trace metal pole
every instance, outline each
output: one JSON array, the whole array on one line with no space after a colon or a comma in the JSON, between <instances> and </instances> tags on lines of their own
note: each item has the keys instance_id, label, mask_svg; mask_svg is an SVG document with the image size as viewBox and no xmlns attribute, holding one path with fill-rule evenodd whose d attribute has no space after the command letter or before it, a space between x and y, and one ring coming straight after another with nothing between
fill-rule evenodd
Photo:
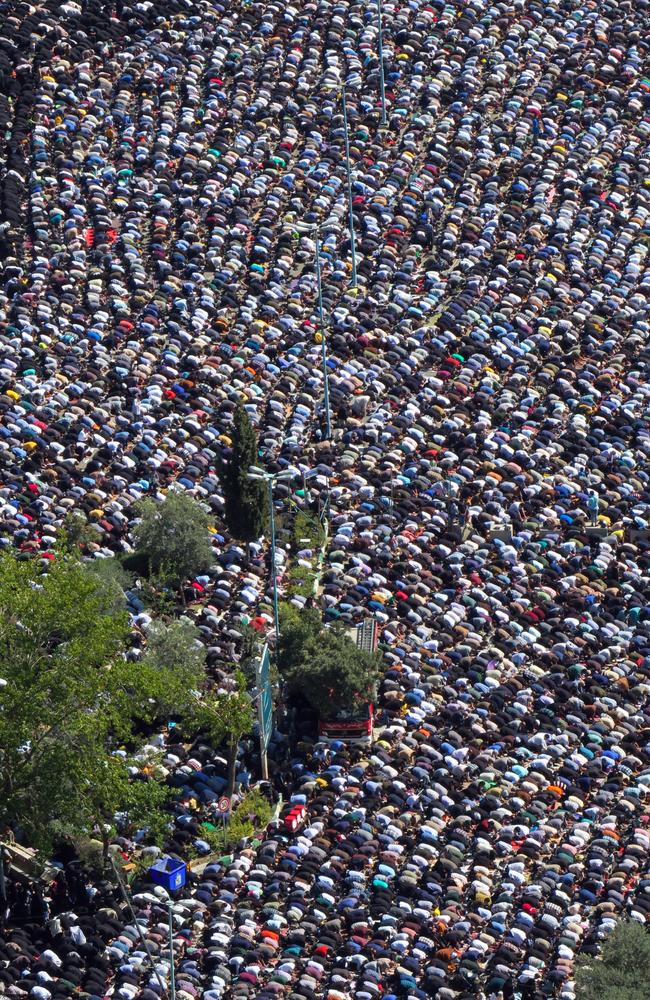
<instances>
[{"instance_id":1,"label":"metal pole","mask_svg":"<svg viewBox=\"0 0 650 1000\"><path fill-rule=\"evenodd\" d=\"M275 524L273 498L273 478L269 475L268 480L269 500L270 516L272 576L274 621L276 648L276 657L278 652L280 636L278 596L277 585Z\"/></svg>"},{"instance_id":2,"label":"metal pole","mask_svg":"<svg viewBox=\"0 0 650 1000\"><path fill-rule=\"evenodd\" d=\"M263 749L261 753L261 765L262 781L269 781L268 757L266 749Z\"/></svg>"},{"instance_id":3,"label":"metal pole","mask_svg":"<svg viewBox=\"0 0 650 1000\"><path fill-rule=\"evenodd\" d=\"M327 360L327 351L324 314L322 292L322 280L320 260L320 241L318 231L316 234L316 266L318 297L319 321L319 326L321 337L322 363L324 380L324 397L326 437L328 440L331 436L330 410L329 401L329 378Z\"/></svg>"},{"instance_id":4,"label":"metal pole","mask_svg":"<svg viewBox=\"0 0 650 1000\"><path fill-rule=\"evenodd\" d=\"M257 713L259 725L259 739L260 757L262 776L262 780L269 780L268 761L268 757L266 739L267 734L265 727L263 696L264 695L263 676L263 664L268 655L268 647L265 645L259 658L256 665L256 682L257 692L256 696L257 706Z\"/></svg>"},{"instance_id":5,"label":"metal pole","mask_svg":"<svg viewBox=\"0 0 650 1000\"><path fill-rule=\"evenodd\" d=\"M346 161L347 186L348 198L349 222L349 229L351 249L351 256L352 270L350 287L357 288L357 277L356 254L353 207L352 200L352 189L350 159L349 146L349 136L347 112L346 90L343 86L342 93L344 128L345 153Z\"/></svg>"},{"instance_id":6,"label":"metal pole","mask_svg":"<svg viewBox=\"0 0 650 1000\"><path fill-rule=\"evenodd\" d=\"M169 948L170 956L170 996L171 1000L176 1000L175 977L175 957L173 943L174 934L173 925L173 900L169 898L168 903Z\"/></svg>"},{"instance_id":7,"label":"metal pole","mask_svg":"<svg viewBox=\"0 0 650 1000\"><path fill-rule=\"evenodd\" d=\"M386 109L385 86L384 55L383 57L383 34L382 11L382 0L377 0L378 34L378 45L380 84L381 116L381 124L386 126L387 120Z\"/></svg>"},{"instance_id":8,"label":"metal pole","mask_svg":"<svg viewBox=\"0 0 650 1000\"><path fill-rule=\"evenodd\" d=\"M5 872L5 865L4 846L0 845L0 899L4 913L3 914L3 918L6 914L7 902L7 892ZM4 919L1 926L4 928Z\"/></svg>"},{"instance_id":9,"label":"metal pole","mask_svg":"<svg viewBox=\"0 0 650 1000\"><path fill-rule=\"evenodd\" d=\"M326 491L325 498L322 505L321 518L322 523L327 527L330 513L330 480L329 476L326 476Z\"/></svg>"},{"instance_id":10,"label":"metal pole","mask_svg":"<svg viewBox=\"0 0 650 1000\"><path fill-rule=\"evenodd\" d=\"M262 778L263 781L269 781L268 756L267 750L264 744L264 737L260 728L260 758Z\"/></svg>"},{"instance_id":11,"label":"metal pole","mask_svg":"<svg viewBox=\"0 0 650 1000\"><path fill-rule=\"evenodd\" d=\"M149 942L145 936L135 914L130 900L118 870L112 857L110 861L120 889L129 911L132 920L141 940L150 961L152 969L163 994L168 993L166 988L156 966L154 957L151 951Z\"/></svg>"}]
</instances>

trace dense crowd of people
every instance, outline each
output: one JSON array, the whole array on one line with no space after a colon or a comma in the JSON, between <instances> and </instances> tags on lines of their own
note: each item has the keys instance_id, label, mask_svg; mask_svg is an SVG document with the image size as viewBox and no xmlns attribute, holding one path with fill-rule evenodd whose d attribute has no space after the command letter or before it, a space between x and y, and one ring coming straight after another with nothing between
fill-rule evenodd
<instances>
[{"instance_id":1,"label":"dense crowd of people","mask_svg":"<svg viewBox=\"0 0 650 1000\"><path fill-rule=\"evenodd\" d=\"M250 560L224 528L219 463L228 456L233 411L242 400L260 438L260 462L270 471L297 468L330 516L332 526L318 601L327 622L377 618L386 666L374 747L300 746L277 769L287 799L306 805L305 825L291 834L279 818L261 842L192 877L174 907L178 999L361 1000L573 997L576 955L593 954L621 916L645 923L650 906L648 851L650 811L650 474L650 267L649 0L384 0L382 13L387 122L381 122L377 3L357 0L121 2L25 2L0 4L0 540L4 547L47 560L68 513L81 510L96 532L86 551L98 558L130 550L137 500L180 488L208 506L215 519L215 569L194 583L200 598L188 607L209 645L209 666L218 676L237 655L242 615L270 622L268 557L261 543ZM72 868L44 892L10 884L0 951L0 989L11 997L158 1000L169 974L164 891L147 886L133 897L139 929L114 887L89 883ZM178 791L170 849L183 856L220 791L210 750L177 746L170 733L162 762ZM342 94L345 84L358 286L352 287ZM325 334L333 434L326 436L321 335ZM326 330L319 328L315 255L319 238ZM130 603L135 627L148 624L135 593Z\"/></svg>"}]
</instances>

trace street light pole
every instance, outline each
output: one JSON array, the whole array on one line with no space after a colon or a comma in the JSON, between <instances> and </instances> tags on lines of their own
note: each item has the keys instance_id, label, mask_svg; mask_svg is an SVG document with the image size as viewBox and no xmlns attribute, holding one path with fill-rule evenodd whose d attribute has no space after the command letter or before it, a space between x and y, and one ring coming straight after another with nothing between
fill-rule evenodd
<instances>
[{"instance_id":1,"label":"street light pole","mask_svg":"<svg viewBox=\"0 0 650 1000\"><path fill-rule=\"evenodd\" d=\"M5 872L5 859L4 848L0 843L0 899L5 907L7 903L7 892Z\"/></svg>"},{"instance_id":2,"label":"street light pole","mask_svg":"<svg viewBox=\"0 0 650 1000\"><path fill-rule=\"evenodd\" d=\"M273 487L276 479L285 479L292 474L285 472L273 474L269 473L260 467L250 466L247 478L258 481L262 480L266 482L268 489L271 553L271 563L274 627L276 644L276 657L280 637L279 614L279 607L276 564L276 544Z\"/></svg>"},{"instance_id":3,"label":"street light pole","mask_svg":"<svg viewBox=\"0 0 650 1000\"><path fill-rule=\"evenodd\" d=\"M346 90L344 85L342 91L342 95L344 126L344 135L347 182L349 223L349 229L351 249L351 259L352 269L350 287L357 289L357 273L353 207L352 200L352 188L349 143L349 136L347 112Z\"/></svg>"},{"instance_id":4,"label":"street light pole","mask_svg":"<svg viewBox=\"0 0 650 1000\"><path fill-rule=\"evenodd\" d=\"M276 546L275 521L273 495L273 487L277 479L285 482L294 479L296 475L301 476L300 470L294 467L272 474L260 467L250 465L247 477L252 480L265 481L268 488L271 552L271 564L275 640L276 644L275 655L277 659L280 638L279 609L276 564ZM305 483L309 474L305 474Z\"/></svg>"},{"instance_id":5,"label":"street light pole","mask_svg":"<svg viewBox=\"0 0 650 1000\"><path fill-rule=\"evenodd\" d=\"M270 519L271 543L272 581L274 622L276 649L276 658L279 645L280 636L279 615L279 609L277 583L275 522L274 511L273 488L274 478L270 475L267 480L268 484Z\"/></svg>"},{"instance_id":6,"label":"street light pole","mask_svg":"<svg viewBox=\"0 0 650 1000\"><path fill-rule=\"evenodd\" d=\"M320 260L320 243L319 234L317 231L316 236L316 267L318 298L319 320L319 326L321 338L322 362L324 381L324 397L325 417L326 437L328 440L331 436L331 429L329 399L329 378L327 360L327 351L322 291L322 280Z\"/></svg>"},{"instance_id":7,"label":"street light pole","mask_svg":"<svg viewBox=\"0 0 650 1000\"><path fill-rule=\"evenodd\" d=\"M139 936L150 963L154 975L161 990L163 997L167 991L164 983L158 970L153 953L152 953L149 940L145 936L141 926L137 918L125 886L112 856L110 862L114 872L120 891L129 911L132 922Z\"/></svg>"},{"instance_id":8,"label":"street light pole","mask_svg":"<svg viewBox=\"0 0 650 1000\"><path fill-rule=\"evenodd\" d=\"M380 83L381 117L381 124L386 125L387 121L386 108L385 85L384 57L383 54L383 33L382 10L382 0L377 0L378 36L378 51L379 61Z\"/></svg>"},{"instance_id":9,"label":"street light pole","mask_svg":"<svg viewBox=\"0 0 650 1000\"><path fill-rule=\"evenodd\" d=\"M170 898L167 903L168 909L168 924L169 942L170 964L170 1000L176 1000L175 975L175 959L173 943L173 900Z\"/></svg>"}]
</instances>

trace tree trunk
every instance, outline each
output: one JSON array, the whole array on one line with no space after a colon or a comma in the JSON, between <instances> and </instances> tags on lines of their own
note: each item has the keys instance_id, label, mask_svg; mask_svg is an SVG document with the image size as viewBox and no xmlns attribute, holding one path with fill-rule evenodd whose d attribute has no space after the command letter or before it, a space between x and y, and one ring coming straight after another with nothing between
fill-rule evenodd
<instances>
[{"instance_id":1,"label":"tree trunk","mask_svg":"<svg viewBox=\"0 0 650 1000\"><path fill-rule=\"evenodd\" d=\"M102 842L102 860L105 869L107 867L109 858L109 850L111 841L110 832L107 828L107 824L100 822L100 826Z\"/></svg>"},{"instance_id":2,"label":"tree trunk","mask_svg":"<svg viewBox=\"0 0 650 1000\"><path fill-rule=\"evenodd\" d=\"M228 782L227 787L227 793L228 797L232 798L235 786L238 740L232 740L229 745L227 778Z\"/></svg>"}]
</instances>

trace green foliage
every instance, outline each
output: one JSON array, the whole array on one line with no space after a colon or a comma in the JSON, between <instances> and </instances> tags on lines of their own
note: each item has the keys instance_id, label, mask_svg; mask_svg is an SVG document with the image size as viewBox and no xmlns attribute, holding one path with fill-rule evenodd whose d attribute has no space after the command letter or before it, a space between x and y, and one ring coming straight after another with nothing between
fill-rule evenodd
<instances>
[{"instance_id":1,"label":"green foliage","mask_svg":"<svg viewBox=\"0 0 650 1000\"><path fill-rule=\"evenodd\" d=\"M297 610L290 604L281 607L279 659L280 671L290 688L302 694L315 709L324 714L352 708L374 700L380 671L380 658L358 649L342 630L332 628L324 629L318 612L314 609Z\"/></svg>"},{"instance_id":2,"label":"green foliage","mask_svg":"<svg viewBox=\"0 0 650 1000\"><path fill-rule=\"evenodd\" d=\"M280 608L280 643L278 651L278 661L281 674L286 677L301 669L306 650L318 642L323 631L321 616L315 608L307 608L299 610L289 603L281 603Z\"/></svg>"},{"instance_id":3,"label":"green foliage","mask_svg":"<svg viewBox=\"0 0 650 1000\"><path fill-rule=\"evenodd\" d=\"M188 687L197 687L201 682L205 660L205 649L201 642L199 630L189 621L178 620L166 625L155 621L147 633L147 647L146 662L160 671L172 668Z\"/></svg>"},{"instance_id":4,"label":"green foliage","mask_svg":"<svg viewBox=\"0 0 650 1000\"><path fill-rule=\"evenodd\" d=\"M76 839L74 845L81 863L84 869L96 875L102 875L105 865L103 841L90 837L81 837Z\"/></svg>"},{"instance_id":5,"label":"green foliage","mask_svg":"<svg viewBox=\"0 0 650 1000\"><path fill-rule=\"evenodd\" d=\"M59 557L44 574L36 561L21 562L8 553L0 558L0 676L8 683L0 689L0 829L19 829L33 846L47 849L59 834L89 834L100 816L109 817L118 806L134 812L159 798L162 791L132 783L122 762L110 755L109 748L132 741L137 723L157 716L170 697L188 698L188 693L171 663L166 668L154 657L133 665L122 658L129 634L128 618L124 610L116 605L114 587L73 557Z\"/></svg>"},{"instance_id":6,"label":"green foliage","mask_svg":"<svg viewBox=\"0 0 650 1000\"><path fill-rule=\"evenodd\" d=\"M242 637L240 649L240 670L244 677L248 687L254 687L256 683L256 668L261 649L261 642L259 633L250 625L244 625L239 628Z\"/></svg>"},{"instance_id":7,"label":"green foliage","mask_svg":"<svg viewBox=\"0 0 650 1000\"><path fill-rule=\"evenodd\" d=\"M232 692L209 692L201 700L195 702L192 714L187 720L185 726L190 732L203 734L214 748L225 744L228 757L228 794L232 795L234 787L236 759L239 741L253 730L255 714L251 698L246 689L246 679L239 671L236 675L237 690Z\"/></svg>"},{"instance_id":8,"label":"green foliage","mask_svg":"<svg viewBox=\"0 0 650 1000\"><path fill-rule=\"evenodd\" d=\"M600 957L579 959L576 974L576 1000L647 1000L650 977L650 936L643 926L635 922L620 922L605 942Z\"/></svg>"},{"instance_id":9,"label":"green foliage","mask_svg":"<svg viewBox=\"0 0 650 1000\"><path fill-rule=\"evenodd\" d=\"M313 515L308 514L301 510L296 513L293 526L293 546L297 551L306 547L314 549L319 547L325 542L325 529L322 523Z\"/></svg>"},{"instance_id":10,"label":"green foliage","mask_svg":"<svg viewBox=\"0 0 650 1000\"><path fill-rule=\"evenodd\" d=\"M213 556L209 532L209 518L201 506L185 493L170 492L160 504L148 498L139 504L140 521L135 529L136 559L146 560L149 576L157 575L171 585L178 586L191 577L209 568L213 561Z\"/></svg>"},{"instance_id":11,"label":"green foliage","mask_svg":"<svg viewBox=\"0 0 650 1000\"><path fill-rule=\"evenodd\" d=\"M215 747L232 740L236 742L252 730L254 718L252 702L247 692L245 679L241 673L236 673L237 690L230 692L208 692L200 702L196 702L190 722L195 731L203 733Z\"/></svg>"},{"instance_id":12,"label":"green foliage","mask_svg":"<svg viewBox=\"0 0 650 1000\"><path fill-rule=\"evenodd\" d=\"M294 563L290 567L288 572L283 578L283 586L287 597L299 596L309 598L313 596L317 575L317 570L315 564L305 565Z\"/></svg>"},{"instance_id":13,"label":"green foliage","mask_svg":"<svg viewBox=\"0 0 650 1000\"><path fill-rule=\"evenodd\" d=\"M326 540L325 526L314 516L299 510L294 517L292 535L292 547L294 558L288 571L283 580L285 591L288 596L300 596L308 598L313 596L318 574L318 561L319 551L323 546ZM309 565L297 561L295 557L296 553L309 548L312 554L309 560Z\"/></svg>"},{"instance_id":14,"label":"green foliage","mask_svg":"<svg viewBox=\"0 0 650 1000\"><path fill-rule=\"evenodd\" d=\"M262 830L271 822L274 812L274 808L267 797L258 787L247 793L232 814L241 822L251 823L254 832Z\"/></svg>"},{"instance_id":15,"label":"green foliage","mask_svg":"<svg viewBox=\"0 0 650 1000\"><path fill-rule=\"evenodd\" d=\"M118 559L114 557L103 558L95 559L86 563L89 570L97 575L105 583L114 585L124 591L133 585L133 576L126 570Z\"/></svg>"},{"instance_id":16,"label":"green foliage","mask_svg":"<svg viewBox=\"0 0 650 1000\"><path fill-rule=\"evenodd\" d=\"M249 418L243 406L239 404L234 414L232 436L232 453L223 473L223 483L225 499L225 515L228 528L234 537L246 541L255 540L265 533L268 516L267 484L261 480L252 480L248 478L248 472L251 465L256 465L258 460L258 448L257 439Z\"/></svg>"},{"instance_id":17,"label":"green foliage","mask_svg":"<svg viewBox=\"0 0 650 1000\"><path fill-rule=\"evenodd\" d=\"M133 576L140 577L147 577L150 572L150 568L148 558L140 552L133 552L129 553L122 553L117 556L118 560L125 571ZM155 576L152 576L152 581L155 581Z\"/></svg>"},{"instance_id":18,"label":"green foliage","mask_svg":"<svg viewBox=\"0 0 650 1000\"><path fill-rule=\"evenodd\" d=\"M160 622L153 623L147 634L147 649L143 660L135 667L139 674L139 684L145 683L154 701L148 715L154 710L158 718L182 714L194 707L195 699L194 692L201 686L204 679L205 649L200 641L198 629L190 622L174 621L166 625Z\"/></svg>"},{"instance_id":19,"label":"green foliage","mask_svg":"<svg viewBox=\"0 0 650 1000\"><path fill-rule=\"evenodd\" d=\"M273 817L274 810L272 805L263 793L258 789L252 789L242 800L233 811L225 827L221 824L203 824L200 828L201 835L210 846L212 853L225 854L242 839L254 837L255 833L264 830Z\"/></svg>"},{"instance_id":20,"label":"green foliage","mask_svg":"<svg viewBox=\"0 0 650 1000\"><path fill-rule=\"evenodd\" d=\"M171 618L177 606L177 598L175 593L163 579L154 576L147 580L141 581L139 594L146 608L158 618L167 619Z\"/></svg>"},{"instance_id":21,"label":"green foliage","mask_svg":"<svg viewBox=\"0 0 650 1000\"><path fill-rule=\"evenodd\" d=\"M101 558L87 563L89 571L96 574L108 588L113 588L117 604L123 606L125 601L125 592L133 583L133 576L126 571L118 559L114 558Z\"/></svg>"},{"instance_id":22,"label":"green foliage","mask_svg":"<svg viewBox=\"0 0 650 1000\"><path fill-rule=\"evenodd\" d=\"M66 515L59 533L59 541L60 547L71 552L84 549L87 544L98 540L98 534L88 522L86 515L80 511L72 511Z\"/></svg>"},{"instance_id":23,"label":"green foliage","mask_svg":"<svg viewBox=\"0 0 650 1000\"><path fill-rule=\"evenodd\" d=\"M137 829L145 829L144 843L161 845L168 831L170 819L165 807L170 798L170 790L152 778L144 777L131 778L128 771L128 761L119 756L105 756L88 776L88 801L91 812L89 820L94 821L107 853L110 837L114 835L118 825L121 832L132 833Z\"/></svg>"}]
</instances>

